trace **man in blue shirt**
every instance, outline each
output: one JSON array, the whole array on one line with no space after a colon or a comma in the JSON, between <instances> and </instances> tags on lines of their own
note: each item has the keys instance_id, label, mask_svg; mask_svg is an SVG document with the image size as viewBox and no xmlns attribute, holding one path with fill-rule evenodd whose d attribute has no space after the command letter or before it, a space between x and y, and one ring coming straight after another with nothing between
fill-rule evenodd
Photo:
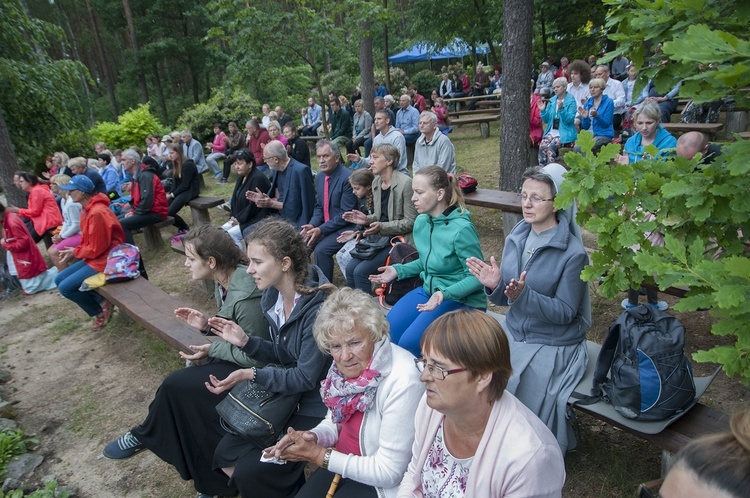
<instances>
[{"instance_id":1,"label":"man in blue shirt","mask_svg":"<svg viewBox=\"0 0 750 498\"><path fill-rule=\"evenodd\" d=\"M420 135L418 127L419 117L419 111L415 108L411 106L412 101L410 96L407 94L403 94L399 100L399 109L396 116L396 123L395 128L399 130L404 136L407 145L414 144Z\"/></svg>"},{"instance_id":2,"label":"man in blue shirt","mask_svg":"<svg viewBox=\"0 0 750 498\"><path fill-rule=\"evenodd\" d=\"M322 110L321 106L317 104L314 97L310 97L307 102L308 102L307 116L310 124L302 127L300 134L304 136L315 136L322 122Z\"/></svg>"}]
</instances>

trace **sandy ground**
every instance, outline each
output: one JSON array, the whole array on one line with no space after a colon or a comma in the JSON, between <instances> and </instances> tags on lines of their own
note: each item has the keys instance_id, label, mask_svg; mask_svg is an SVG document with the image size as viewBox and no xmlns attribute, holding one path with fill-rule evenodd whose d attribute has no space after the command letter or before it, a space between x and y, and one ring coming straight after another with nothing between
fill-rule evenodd
<instances>
[{"instance_id":1,"label":"sandy ground","mask_svg":"<svg viewBox=\"0 0 750 498\"><path fill-rule=\"evenodd\" d=\"M0 364L12 373L13 379L5 388L6 393L2 398L12 400L19 424L32 436L41 440L37 451L46 458L36 477L53 474L62 482L73 487L81 497L179 497L196 496L190 483L185 483L173 469L148 451L125 461L111 461L102 457L101 450L108 441L120 435L144 418L148 404L164 376L159 368L143 368L148 358L127 331L129 325L117 316L104 332L92 332L90 319L80 312L71 310L70 318L36 327L29 327L29 318L65 310L64 304L56 291L0 303L0 343L6 348ZM75 328L57 339L54 329ZM147 334L138 331L138 341Z\"/></svg>"}]
</instances>

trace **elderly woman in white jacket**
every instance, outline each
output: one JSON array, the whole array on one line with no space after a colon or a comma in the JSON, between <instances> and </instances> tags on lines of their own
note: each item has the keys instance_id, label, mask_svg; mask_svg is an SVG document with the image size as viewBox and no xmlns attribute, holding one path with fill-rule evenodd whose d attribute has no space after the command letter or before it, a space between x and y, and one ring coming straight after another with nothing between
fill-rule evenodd
<instances>
[{"instance_id":1,"label":"elderly woman in white jacket","mask_svg":"<svg viewBox=\"0 0 750 498\"><path fill-rule=\"evenodd\" d=\"M314 329L315 340L320 348L333 356L333 363L326 379L322 382L321 395L329 410L325 419L311 431L300 432L292 430L274 446L265 451L266 456L291 461L309 461L320 467L307 481L295 497L324 497L337 473L341 477L334 495L338 498L394 497L411 458L411 447L414 440L414 413L424 390L414 365L414 358L409 352L390 342L388 334L389 324L370 296L358 290L343 288L333 293L321 307Z\"/></svg>"}]
</instances>

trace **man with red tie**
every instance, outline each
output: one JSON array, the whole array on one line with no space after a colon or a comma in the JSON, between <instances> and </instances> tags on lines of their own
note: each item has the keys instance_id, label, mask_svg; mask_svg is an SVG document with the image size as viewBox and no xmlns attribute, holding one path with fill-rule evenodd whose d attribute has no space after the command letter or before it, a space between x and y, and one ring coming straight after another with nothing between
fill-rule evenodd
<instances>
[{"instance_id":1,"label":"man with red tie","mask_svg":"<svg viewBox=\"0 0 750 498\"><path fill-rule=\"evenodd\" d=\"M314 247L315 264L320 268L329 281L333 280L333 257L344 245L336 240L342 231L353 228L353 225L345 221L342 216L345 212L353 210L357 205L357 199L348 180L351 172L348 168L341 166L339 150L329 140L320 140L316 145L316 153L319 167L319 171L315 179L317 193L315 208L310 223L301 227L301 233L310 247Z\"/></svg>"}]
</instances>

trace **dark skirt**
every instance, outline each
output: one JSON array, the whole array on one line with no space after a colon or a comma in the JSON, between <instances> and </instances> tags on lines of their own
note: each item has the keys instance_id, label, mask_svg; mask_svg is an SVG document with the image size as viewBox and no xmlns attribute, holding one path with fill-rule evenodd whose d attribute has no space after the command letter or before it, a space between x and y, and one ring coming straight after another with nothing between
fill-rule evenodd
<instances>
[{"instance_id":1,"label":"dark skirt","mask_svg":"<svg viewBox=\"0 0 750 498\"><path fill-rule=\"evenodd\" d=\"M218 472L222 468L234 467L234 473L229 483L236 487L243 498L289 498L294 497L296 493L305 483L304 470L305 462L291 462L281 465L259 462L263 448L258 448L247 441L236 435L225 433L215 452L214 467ZM288 426L301 431L309 430L317 426L323 418L294 415L290 420Z\"/></svg>"},{"instance_id":2,"label":"dark skirt","mask_svg":"<svg viewBox=\"0 0 750 498\"><path fill-rule=\"evenodd\" d=\"M228 484L228 477L221 472L215 472L212 465L215 449L226 432L222 429L215 407L227 394L215 395L205 387L211 373L221 380L240 367L233 363L221 360L215 360L205 365L188 367L170 374L162 383L149 407L149 412L144 422L131 431L134 436L161 459L174 466L184 480L193 480L197 491L211 495L236 496L238 491Z\"/></svg>"},{"instance_id":3,"label":"dark skirt","mask_svg":"<svg viewBox=\"0 0 750 498\"><path fill-rule=\"evenodd\" d=\"M295 496L295 498L324 498L329 490L335 474L319 467L310 477L302 488ZM377 490L373 487L347 478L341 478L339 483L335 491L335 498L378 498Z\"/></svg>"}]
</instances>

